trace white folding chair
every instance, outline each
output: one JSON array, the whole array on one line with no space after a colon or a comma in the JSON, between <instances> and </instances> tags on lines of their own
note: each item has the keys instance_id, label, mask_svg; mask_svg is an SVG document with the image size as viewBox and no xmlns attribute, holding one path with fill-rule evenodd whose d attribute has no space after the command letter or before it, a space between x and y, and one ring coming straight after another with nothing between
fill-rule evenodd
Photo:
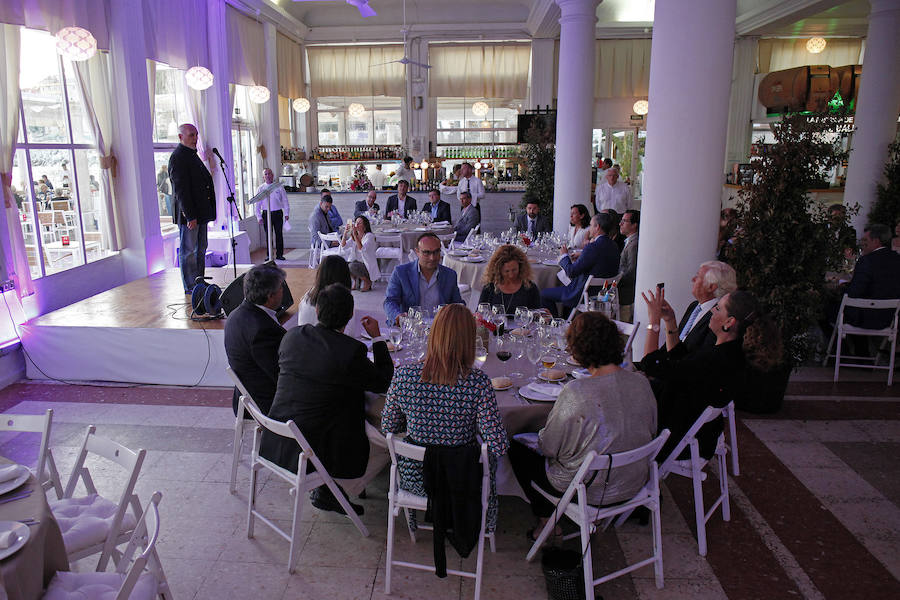
<instances>
[{"instance_id":1,"label":"white folding chair","mask_svg":"<svg viewBox=\"0 0 900 600\"><path fill-rule=\"evenodd\" d=\"M737 451L736 429L734 423L734 406L732 402L723 408L707 407L662 464L660 468L660 479L664 479L670 474L691 478L693 490L695 517L698 541L698 551L701 556L706 556L707 550L706 524L720 504L723 521L730 521L730 510L726 454L730 452L732 456L732 468L735 475L739 474ZM702 482L708 477L705 468L711 460L700 457L697 434L704 425L719 418L723 418L727 425L717 439L714 458L717 462L720 493L707 511L705 507L702 486ZM689 451L689 458L680 460L678 458L687 447ZM729 438L726 442L725 431L729 431Z\"/></svg>"},{"instance_id":2,"label":"white folding chair","mask_svg":"<svg viewBox=\"0 0 900 600\"><path fill-rule=\"evenodd\" d=\"M640 325L640 321L633 323L629 323L613 319L613 323L615 323L620 334L626 337L626 341L623 352L627 359L630 360L629 356L631 351L633 342Z\"/></svg>"},{"instance_id":3,"label":"white folding chair","mask_svg":"<svg viewBox=\"0 0 900 600\"><path fill-rule=\"evenodd\" d=\"M320 260L326 256L334 254L340 254L340 247L337 246L333 247L331 245L332 240L330 240L326 237L331 234L324 234L321 232L317 232L319 238L321 251L320 252Z\"/></svg>"},{"instance_id":4,"label":"white folding chair","mask_svg":"<svg viewBox=\"0 0 900 600\"><path fill-rule=\"evenodd\" d=\"M36 467L33 472L45 494L50 488L55 491L57 498L62 498L63 492L60 477L49 444L51 430L53 410L48 408L44 415L0 414L0 431L42 433L38 453L38 459Z\"/></svg>"},{"instance_id":5,"label":"white folding chair","mask_svg":"<svg viewBox=\"0 0 900 600\"><path fill-rule=\"evenodd\" d=\"M450 250L453 242L455 239L455 233L449 233L447 234L438 234L437 236L440 241L442 245L442 249L445 253Z\"/></svg>"},{"instance_id":6,"label":"white folding chair","mask_svg":"<svg viewBox=\"0 0 900 600\"><path fill-rule=\"evenodd\" d=\"M590 451L583 461L575 476L561 497L556 497L532 483L535 490L556 505L553 515L547 522L525 558L530 562L564 515L579 526L579 532L569 535L565 539L580 536L581 541L585 598L594 598L594 588L600 584L653 563L657 589L664 586L661 529L658 468L655 457L671 433L666 428L651 442L634 450L612 454L599 455L594 451ZM599 528L604 531L616 517L621 517L615 524L620 525L626 516L639 506L645 506L651 512L653 551L650 557L598 578L594 579L591 546L591 535ZM602 477L613 469L644 462L648 467L648 480L634 496L626 502L610 506L594 506L588 503L587 491L590 480Z\"/></svg>"},{"instance_id":7,"label":"white folding chair","mask_svg":"<svg viewBox=\"0 0 900 600\"><path fill-rule=\"evenodd\" d=\"M97 572L80 573L65 571L60 571L55 574L42 598L46 600L70 600L74 598L108 598L118 600L149 600L157 597L172 599L171 593L155 547L158 541L160 525L158 507L162 494L158 491L153 494L143 514L137 524L126 548L113 573ZM135 554L142 545L144 549L136 557Z\"/></svg>"},{"instance_id":8,"label":"white folding chair","mask_svg":"<svg viewBox=\"0 0 900 600\"><path fill-rule=\"evenodd\" d=\"M143 511L134 490L146 453L142 448L135 452L116 442L96 435L94 425L90 425L61 499L49 503L54 516L59 525L68 557L70 562L101 552L97 571L105 571L110 558L118 559L121 555L115 548L120 544L128 541ZM128 473L128 480L117 503L99 495L89 470L85 463L89 453L118 464ZM75 492L80 479L83 483L88 495L75 497Z\"/></svg>"},{"instance_id":9,"label":"white folding chair","mask_svg":"<svg viewBox=\"0 0 900 600\"><path fill-rule=\"evenodd\" d=\"M256 422L251 458L250 489L248 505L247 537L252 538L254 534L255 519L258 518L290 543L288 562L288 571L294 573L294 560L300 546L299 532L305 496L312 490L323 485L327 486L349 518L364 537L368 537L369 532L311 448L303 435L292 420L284 423L266 417L252 400L245 397L241 399L246 409ZM262 515L256 508L257 484L257 472L263 468L267 469L291 485L290 493L293 497L293 510L292 525L290 534L282 530L272 520ZM300 447L297 473L292 472L258 455L264 429L276 435L294 440ZM307 463L312 463L314 471L307 473Z\"/></svg>"},{"instance_id":10,"label":"white folding chair","mask_svg":"<svg viewBox=\"0 0 900 600\"><path fill-rule=\"evenodd\" d=\"M421 462L424 460L425 448L396 439L390 432L386 438L391 460L390 477L388 495L388 525L385 570L385 594L391 594L391 580L393 567L398 566L431 572L435 572L435 565L393 560L394 528L395 519L402 508L409 529L409 510L426 511L428 499L399 488L398 456ZM490 489L490 471L486 443L481 443L482 482L481 497L482 506L479 539L477 546L476 567L474 572L451 569L447 569L448 574L475 579L475 600L479 600L483 573L484 540L489 539L491 551L495 551L494 533L486 533L486 519ZM408 529L412 543L416 541L414 530ZM432 530L431 526L419 524L419 529Z\"/></svg>"},{"instance_id":11,"label":"white folding chair","mask_svg":"<svg viewBox=\"0 0 900 600\"><path fill-rule=\"evenodd\" d=\"M478 234L480 230L480 224L478 224L470 230L461 245L466 246L470 245L470 242L473 236Z\"/></svg>"},{"instance_id":12,"label":"white folding chair","mask_svg":"<svg viewBox=\"0 0 900 600\"><path fill-rule=\"evenodd\" d=\"M231 469L229 489L232 494L236 494L236 483L238 467L242 450L243 440L246 429L255 427L255 421L251 419L245 419L245 412L244 405L241 399L245 398L252 400L251 396L236 374L230 367L226 367L226 371L235 384L241 394L241 398L238 403L237 414L235 418L234 429L233 451Z\"/></svg>"},{"instance_id":13,"label":"white folding chair","mask_svg":"<svg viewBox=\"0 0 900 600\"><path fill-rule=\"evenodd\" d=\"M898 330L898 314L900 314L900 299L873 299L851 298L844 294L840 307L836 323L823 362L823 367L827 362L828 358L834 357L835 365L833 381L838 383L839 377L839 370L841 366L850 366L861 368L884 370L888 371L888 386L892 386ZM874 358L859 356L843 357L851 359L855 362L842 362L841 357L842 344L846 335L855 335L871 337L882 337L890 342L889 366L877 365ZM845 307L852 307L863 310L886 310L891 308L894 312L890 326L880 329L869 329L848 324L844 322ZM836 353L830 354L836 340ZM872 364L867 364L857 361L868 361Z\"/></svg>"},{"instance_id":14,"label":"white folding chair","mask_svg":"<svg viewBox=\"0 0 900 600\"><path fill-rule=\"evenodd\" d=\"M402 261L402 251L400 246L402 241L400 236L380 235L376 237L376 241L379 245L376 249L376 259L384 260L388 261L393 260ZM379 265L379 278L383 280L389 279L393 269L392 267L390 271L381 271ZM397 246L383 246L380 244L397 244Z\"/></svg>"}]
</instances>

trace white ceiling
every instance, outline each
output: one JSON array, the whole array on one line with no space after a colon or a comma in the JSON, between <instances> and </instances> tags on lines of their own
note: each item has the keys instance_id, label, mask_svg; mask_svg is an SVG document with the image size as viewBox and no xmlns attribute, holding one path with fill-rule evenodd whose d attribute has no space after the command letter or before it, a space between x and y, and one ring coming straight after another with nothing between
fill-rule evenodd
<instances>
[{"instance_id":1,"label":"white ceiling","mask_svg":"<svg viewBox=\"0 0 900 600\"><path fill-rule=\"evenodd\" d=\"M407 0L407 20L411 27L411 35L434 39L525 39L535 37L558 37L559 9L553 0ZM865 36L867 27L869 0L737 0L736 31L738 35L779 36ZM259 6L268 12L273 9L287 18L281 24L311 42L328 42L397 40L402 22L403 0L370 0L370 6L378 12L377 16L363 19L356 8L342 0L295 2L291 0L228 0L250 7ZM604 0L597 8L597 38L646 37L651 34L655 0Z\"/></svg>"}]
</instances>

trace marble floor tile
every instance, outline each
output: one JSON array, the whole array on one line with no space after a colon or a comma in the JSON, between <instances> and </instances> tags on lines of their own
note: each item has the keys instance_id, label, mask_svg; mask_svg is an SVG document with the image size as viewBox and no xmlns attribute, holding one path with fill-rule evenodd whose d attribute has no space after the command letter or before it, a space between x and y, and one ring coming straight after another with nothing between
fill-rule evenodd
<instances>
[{"instance_id":1,"label":"marble floor tile","mask_svg":"<svg viewBox=\"0 0 900 600\"><path fill-rule=\"evenodd\" d=\"M212 600L261 598L259 599L281 598L286 590L290 577L286 565L276 565L218 560L209 568L208 574L195 595L195 600Z\"/></svg>"}]
</instances>

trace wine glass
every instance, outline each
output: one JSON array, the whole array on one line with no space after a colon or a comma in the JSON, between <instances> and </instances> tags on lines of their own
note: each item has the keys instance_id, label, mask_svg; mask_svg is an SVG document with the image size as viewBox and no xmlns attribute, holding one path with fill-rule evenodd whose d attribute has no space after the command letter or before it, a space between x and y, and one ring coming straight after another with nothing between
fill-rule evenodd
<instances>
[{"instance_id":1,"label":"wine glass","mask_svg":"<svg viewBox=\"0 0 900 600\"><path fill-rule=\"evenodd\" d=\"M505 327L507 320L506 315L501 313L500 314L494 313L491 320L496 327L495 331L497 336L503 335Z\"/></svg>"},{"instance_id":2,"label":"wine glass","mask_svg":"<svg viewBox=\"0 0 900 600\"><path fill-rule=\"evenodd\" d=\"M478 338L476 342L475 349L475 355L474 368L481 369L486 361L487 360L488 352L480 338Z\"/></svg>"},{"instance_id":3,"label":"wine glass","mask_svg":"<svg viewBox=\"0 0 900 600\"><path fill-rule=\"evenodd\" d=\"M531 318L529 314L529 309L524 306L516 306L514 314L516 328L525 328L530 322Z\"/></svg>"},{"instance_id":4,"label":"wine glass","mask_svg":"<svg viewBox=\"0 0 900 600\"><path fill-rule=\"evenodd\" d=\"M492 308L490 303L479 303L477 309L477 313L481 315L486 320L491 313Z\"/></svg>"},{"instance_id":5,"label":"wine glass","mask_svg":"<svg viewBox=\"0 0 900 600\"><path fill-rule=\"evenodd\" d=\"M538 362L541 358L543 353L543 349L541 345L537 340L533 340L530 344L526 342L526 356L529 362L535 366L536 371L535 376L532 380L537 379L537 370L539 367Z\"/></svg>"},{"instance_id":6,"label":"wine glass","mask_svg":"<svg viewBox=\"0 0 900 600\"><path fill-rule=\"evenodd\" d=\"M402 329L397 327L391 327L389 331L389 338L395 349L399 349L402 339Z\"/></svg>"},{"instance_id":7,"label":"wine glass","mask_svg":"<svg viewBox=\"0 0 900 600\"><path fill-rule=\"evenodd\" d=\"M504 343L504 347L508 348L511 354L517 361L522 359L524 352L523 339L516 335L510 334L508 340ZM525 376L520 370L515 370L509 374L509 377L519 379Z\"/></svg>"},{"instance_id":8,"label":"wine glass","mask_svg":"<svg viewBox=\"0 0 900 600\"><path fill-rule=\"evenodd\" d=\"M496 356L501 362L505 362L512 358L513 353L510 347L511 345L511 338L505 336L497 337Z\"/></svg>"}]
</instances>

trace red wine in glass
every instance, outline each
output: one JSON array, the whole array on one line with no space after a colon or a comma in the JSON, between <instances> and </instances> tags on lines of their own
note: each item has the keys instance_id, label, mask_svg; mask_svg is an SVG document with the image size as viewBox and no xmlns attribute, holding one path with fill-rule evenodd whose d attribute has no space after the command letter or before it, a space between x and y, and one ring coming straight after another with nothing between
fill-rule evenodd
<instances>
[{"instance_id":1,"label":"red wine in glass","mask_svg":"<svg viewBox=\"0 0 900 600\"><path fill-rule=\"evenodd\" d=\"M508 350L498 350L496 354L497 358L502 362L509 360L513 354Z\"/></svg>"}]
</instances>

